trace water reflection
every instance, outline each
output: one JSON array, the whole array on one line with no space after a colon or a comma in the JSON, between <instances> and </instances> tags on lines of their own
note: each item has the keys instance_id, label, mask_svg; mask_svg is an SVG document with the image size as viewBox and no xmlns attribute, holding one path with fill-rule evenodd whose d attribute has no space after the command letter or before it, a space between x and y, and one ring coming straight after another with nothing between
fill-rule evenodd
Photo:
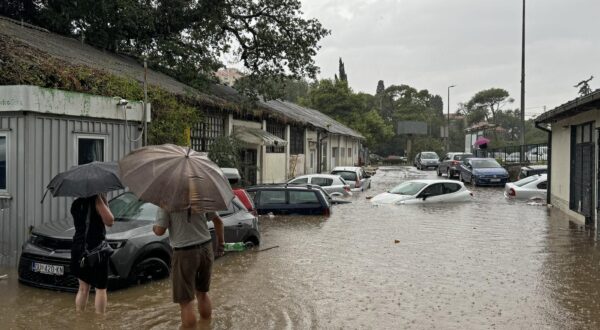
<instances>
[{"instance_id":1,"label":"water reflection","mask_svg":"<svg viewBox=\"0 0 600 330\"><path fill-rule=\"evenodd\" d=\"M600 313L598 306L600 256L591 233L572 225L557 211L516 201L505 201L500 188L474 188L475 203L431 205L374 206L364 197L386 191L406 179L435 177L435 173L410 169L384 168L373 177L373 190L352 196L353 204L336 205L331 217L262 217L260 221L263 238L261 249L276 246L280 247L261 252L255 251L227 255L216 262L211 294L215 308L213 322L202 324L199 328L253 328L270 329L293 328L467 328L598 328ZM114 292L109 295L109 312L105 319L95 317L93 312L73 313L74 295L26 287L17 283L15 271L9 270L9 280L0 281L0 328L132 328L171 329L179 327L178 307L171 303L170 281L165 280Z\"/></svg>"}]
</instances>

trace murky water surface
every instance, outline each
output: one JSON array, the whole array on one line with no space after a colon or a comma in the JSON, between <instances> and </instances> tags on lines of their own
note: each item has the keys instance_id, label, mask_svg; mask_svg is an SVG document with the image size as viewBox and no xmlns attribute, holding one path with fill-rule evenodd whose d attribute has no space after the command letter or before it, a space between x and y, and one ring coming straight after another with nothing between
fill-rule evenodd
<instances>
[{"instance_id":1,"label":"murky water surface","mask_svg":"<svg viewBox=\"0 0 600 330\"><path fill-rule=\"evenodd\" d=\"M467 204L375 207L364 197L384 191L406 179L436 175L407 168L382 168L373 179L372 189L366 193L354 195L352 204L336 206L331 218L291 217L260 218L263 240L261 248L280 246L264 252L247 252L227 255L216 262L211 293L214 306L214 317L211 323L201 324L199 328L268 329L350 328L373 329L396 328L480 329L487 328L510 329L534 328L569 329L600 328L600 253L592 234L568 221L558 211L503 199L501 188L474 188L476 202ZM15 271L8 269L9 280L0 280L0 329L57 328L88 328L107 329L124 328L173 329L179 326L178 306L172 304L169 279L110 293L108 315L99 318L90 311L79 314L74 312L74 294L31 288L17 283Z\"/></svg>"}]
</instances>

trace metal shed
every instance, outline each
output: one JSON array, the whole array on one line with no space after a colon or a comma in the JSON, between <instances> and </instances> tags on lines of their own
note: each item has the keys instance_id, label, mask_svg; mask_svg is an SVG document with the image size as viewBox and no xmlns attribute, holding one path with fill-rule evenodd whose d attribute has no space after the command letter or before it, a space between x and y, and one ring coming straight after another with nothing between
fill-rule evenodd
<instances>
[{"instance_id":1,"label":"metal shed","mask_svg":"<svg viewBox=\"0 0 600 330\"><path fill-rule=\"evenodd\" d=\"M126 105L118 105L118 99L37 87L38 86L0 86L0 265L16 265L21 244L27 239L30 226L36 226L46 222L53 221L70 217L69 207L73 199L47 197L43 204L40 203L46 186L53 176L75 165L97 160L108 161L117 160L132 150L141 146L141 140L134 141L141 133L139 128L143 118L143 102L130 102Z\"/></svg>"}]
</instances>

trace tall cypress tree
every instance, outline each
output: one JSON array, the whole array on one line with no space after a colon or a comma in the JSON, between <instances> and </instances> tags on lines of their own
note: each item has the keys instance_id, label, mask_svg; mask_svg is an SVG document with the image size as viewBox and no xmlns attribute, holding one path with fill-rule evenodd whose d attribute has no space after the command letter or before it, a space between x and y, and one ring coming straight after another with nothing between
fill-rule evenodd
<instances>
[{"instance_id":1,"label":"tall cypress tree","mask_svg":"<svg viewBox=\"0 0 600 330\"><path fill-rule=\"evenodd\" d=\"M384 82L383 80L379 80L377 86L376 91L376 95L378 95L384 92L385 90Z\"/></svg>"},{"instance_id":2,"label":"tall cypress tree","mask_svg":"<svg viewBox=\"0 0 600 330\"><path fill-rule=\"evenodd\" d=\"M345 70L344 64L340 56L339 61L339 77L340 81L344 81L347 82L347 76Z\"/></svg>"}]
</instances>

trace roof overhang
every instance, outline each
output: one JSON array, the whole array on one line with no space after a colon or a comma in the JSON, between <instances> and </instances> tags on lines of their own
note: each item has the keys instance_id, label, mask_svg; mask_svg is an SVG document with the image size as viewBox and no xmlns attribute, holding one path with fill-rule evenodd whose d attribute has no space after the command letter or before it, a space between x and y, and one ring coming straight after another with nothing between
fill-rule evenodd
<instances>
[{"instance_id":1,"label":"roof overhang","mask_svg":"<svg viewBox=\"0 0 600 330\"><path fill-rule=\"evenodd\" d=\"M600 89L591 93L568 102L542 114L535 119L536 124L547 124L559 121L566 118L585 112L593 110L600 109Z\"/></svg>"},{"instance_id":2,"label":"roof overhang","mask_svg":"<svg viewBox=\"0 0 600 330\"><path fill-rule=\"evenodd\" d=\"M287 146L287 141L280 138L264 130L260 129L234 125L233 128L233 135L237 138L246 143L262 145L267 146Z\"/></svg>"}]
</instances>

